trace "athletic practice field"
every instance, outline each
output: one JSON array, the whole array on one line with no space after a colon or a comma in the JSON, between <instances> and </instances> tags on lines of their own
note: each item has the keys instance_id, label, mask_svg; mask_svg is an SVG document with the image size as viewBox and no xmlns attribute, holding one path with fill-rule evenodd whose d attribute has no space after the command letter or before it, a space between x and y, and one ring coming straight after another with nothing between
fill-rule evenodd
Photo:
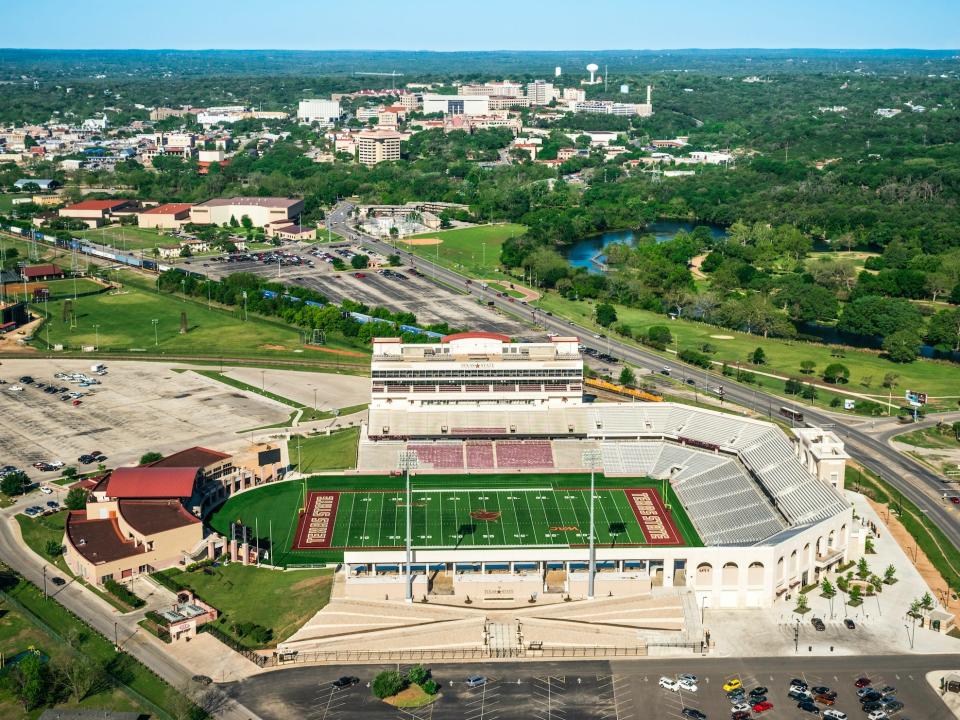
<instances>
[{"instance_id":1,"label":"athletic practice field","mask_svg":"<svg viewBox=\"0 0 960 720\"><path fill-rule=\"evenodd\" d=\"M412 494L413 546L423 548L577 547L588 544L589 516L589 475L509 475L475 476L417 476ZM250 530L236 530L260 537L263 548L273 542L275 561L286 565L339 559L344 549L380 549L404 547L406 529L406 505L402 479L394 477L334 478L311 478L305 490L302 482L288 482L262 488L234 497L211 517L212 526L229 537L231 523L239 523ZM596 540L599 546L677 546L702 544L668 484L647 479L597 478L595 501Z\"/></svg>"}]
</instances>

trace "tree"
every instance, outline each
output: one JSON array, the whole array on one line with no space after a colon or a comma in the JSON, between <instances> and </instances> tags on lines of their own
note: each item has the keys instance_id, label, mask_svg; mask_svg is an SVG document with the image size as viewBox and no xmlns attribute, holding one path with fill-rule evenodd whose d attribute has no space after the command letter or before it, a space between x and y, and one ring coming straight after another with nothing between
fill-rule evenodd
<instances>
[{"instance_id":1,"label":"tree","mask_svg":"<svg viewBox=\"0 0 960 720\"><path fill-rule=\"evenodd\" d=\"M253 222L248 215L244 214L241 218L240 222L243 228L249 231L253 228Z\"/></svg>"},{"instance_id":2,"label":"tree","mask_svg":"<svg viewBox=\"0 0 960 720\"><path fill-rule=\"evenodd\" d=\"M849 598L850 604L855 606L860 604L862 595L862 589L859 584L855 584L850 587L849 594Z\"/></svg>"},{"instance_id":3,"label":"tree","mask_svg":"<svg viewBox=\"0 0 960 720\"><path fill-rule=\"evenodd\" d=\"M648 344L659 349L664 349L673 342L672 334L667 326L659 325L649 327L646 336Z\"/></svg>"},{"instance_id":4,"label":"tree","mask_svg":"<svg viewBox=\"0 0 960 720\"><path fill-rule=\"evenodd\" d=\"M832 363L825 368L823 375L823 379L830 384L845 383L849 380L850 372L846 366L840 363Z\"/></svg>"},{"instance_id":5,"label":"tree","mask_svg":"<svg viewBox=\"0 0 960 720\"><path fill-rule=\"evenodd\" d=\"M54 672L60 684L67 689L75 702L79 703L105 682L106 674L103 666L87 656L82 656L78 658L69 658L55 664Z\"/></svg>"},{"instance_id":6,"label":"tree","mask_svg":"<svg viewBox=\"0 0 960 720\"><path fill-rule=\"evenodd\" d=\"M54 690L52 675L48 664L42 660L38 652L32 652L15 665L10 673L10 683L17 698L27 711L40 707L49 703Z\"/></svg>"},{"instance_id":7,"label":"tree","mask_svg":"<svg viewBox=\"0 0 960 720\"><path fill-rule=\"evenodd\" d=\"M81 510L86 507L87 497L87 491L80 487L76 488L72 488L68 493L65 502L67 509L72 510Z\"/></svg>"},{"instance_id":8,"label":"tree","mask_svg":"<svg viewBox=\"0 0 960 720\"><path fill-rule=\"evenodd\" d=\"M960 440L960 421L956 421L952 423L952 428L954 435L957 440Z\"/></svg>"},{"instance_id":9,"label":"tree","mask_svg":"<svg viewBox=\"0 0 960 720\"><path fill-rule=\"evenodd\" d=\"M812 374L816 366L815 361L811 360L803 360L800 364L801 372L805 374Z\"/></svg>"},{"instance_id":10,"label":"tree","mask_svg":"<svg viewBox=\"0 0 960 720\"><path fill-rule=\"evenodd\" d=\"M192 257L193 253L189 245L183 245L180 250L179 256L183 258L187 258Z\"/></svg>"},{"instance_id":11,"label":"tree","mask_svg":"<svg viewBox=\"0 0 960 720\"><path fill-rule=\"evenodd\" d=\"M77 478L78 473L77 468L73 466L67 466L62 471L62 477L69 479Z\"/></svg>"},{"instance_id":12,"label":"tree","mask_svg":"<svg viewBox=\"0 0 960 720\"><path fill-rule=\"evenodd\" d=\"M795 612L801 614L806 613L809 609L809 603L807 597L805 593L798 593L797 598Z\"/></svg>"},{"instance_id":13,"label":"tree","mask_svg":"<svg viewBox=\"0 0 960 720\"><path fill-rule=\"evenodd\" d=\"M836 590L833 585L826 577L821 584L821 595L825 598L830 599L836 596Z\"/></svg>"},{"instance_id":14,"label":"tree","mask_svg":"<svg viewBox=\"0 0 960 720\"><path fill-rule=\"evenodd\" d=\"M376 675L372 683L371 689L374 695L381 699L394 696L403 690L406 686L406 681L402 674L394 670L385 670Z\"/></svg>"},{"instance_id":15,"label":"tree","mask_svg":"<svg viewBox=\"0 0 960 720\"><path fill-rule=\"evenodd\" d=\"M56 558L63 553L63 546L60 541L51 539L45 543L45 551L46 555L52 558Z\"/></svg>"},{"instance_id":16,"label":"tree","mask_svg":"<svg viewBox=\"0 0 960 720\"><path fill-rule=\"evenodd\" d=\"M750 354L749 358L752 363L756 365L761 365L765 364L766 360L766 356L764 351L762 347L758 347Z\"/></svg>"},{"instance_id":17,"label":"tree","mask_svg":"<svg viewBox=\"0 0 960 720\"><path fill-rule=\"evenodd\" d=\"M234 228L235 228L239 227L239 224L235 217L236 216L231 215L229 222L229 227Z\"/></svg>"},{"instance_id":18,"label":"tree","mask_svg":"<svg viewBox=\"0 0 960 720\"><path fill-rule=\"evenodd\" d=\"M350 262L351 266L355 269L364 269L369 267L369 256L362 254L357 254L352 257Z\"/></svg>"},{"instance_id":19,"label":"tree","mask_svg":"<svg viewBox=\"0 0 960 720\"><path fill-rule=\"evenodd\" d=\"M921 342L920 336L913 330L904 329L896 332L884 338L883 343L883 348L886 352L890 360L894 362L903 363L913 362L918 357L918 347Z\"/></svg>"},{"instance_id":20,"label":"tree","mask_svg":"<svg viewBox=\"0 0 960 720\"><path fill-rule=\"evenodd\" d=\"M857 564L857 568L856 575L861 579L866 579L870 575L870 571L868 563L866 558L860 558Z\"/></svg>"},{"instance_id":21,"label":"tree","mask_svg":"<svg viewBox=\"0 0 960 720\"><path fill-rule=\"evenodd\" d=\"M387 259L390 266L392 267L396 267L402 264L402 260L399 254L390 254Z\"/></svg>"},{"instance_id":22,"label":"tree","mask_svg":"<svg viewBox=\"0 0 960 720\"><path fill-rule=\"evenodd\" d=\"M921 606L924 610L928 611L932 610L934 603L933 598L929 592L925 592L923 596L920 598L920 602Z\"/></svg>"},{"instance_id":23,"label":"tree","mask_svg":"<svg viewBox=\"0 0 960 720\"><path fill-rule=\"evenodd\" d=\"M9 496L14 496L22 494L30 483L28 476L22 471L16 471L4 475L0 483L0 491Z\"/></svg>"},{"instance_id":24,"label":"tree","mask_svg":"<svg viewBox=\"0 0 960 720\"><path fill-rule=\"evenodd\" d=\"M889 389L894 389L898 386L899 374L893 372L889 372L884 375L882 386Z\"/></svg>"},{"instance_id":25,"label":"tree","mask_svg":"<svg viewBox=\"0 0 960 720\"><path fill-rule=\"evenodd\" d=\"M416 664L409 669L407 673L407 678L410 683L414 683L422 686L424 682L430 678L430 671L421 664Z\"/></svg>"},{"instance_id":26,"label":"tree","mask_svg":"<svg viewBox=\"0 0 960 720\"><path fill-rule=\"evenodd\" d=\"M151 451L142 455L139 461L139 465L143 466L163 459L163 456L160 452Z\"/></svg>"},{"instance_id":27,"label":"tree","mask_svg":"<svg viewBox=\"0 0 960 720\"><path fill-rule=\"evenodd\" d=\"M634 371L628 366L624 366L619 375L619 383L624 386L633 386L637 380Z\"/></svg>"},{"instance_id":28,"label":"tree","mask_svg":"<svg viewBox=\"0 0 960 720\"><path fill-rule=\"evenodd\" d=\"M399 237L399 229L395 226L391 226L388 231L389 237L395 239Z\"/></svg>"},{"instance_id":29,"label":"tree","mask_svg":"<svg viewBox=\"0 0 960 720\"><path fill-rule=\"evenodd\" d=\"M604 327L608 327L617 320L617 314L615 309L610 303L601 303L596 306L595 312L597 323Z\"/></svg>"}]
</instances>

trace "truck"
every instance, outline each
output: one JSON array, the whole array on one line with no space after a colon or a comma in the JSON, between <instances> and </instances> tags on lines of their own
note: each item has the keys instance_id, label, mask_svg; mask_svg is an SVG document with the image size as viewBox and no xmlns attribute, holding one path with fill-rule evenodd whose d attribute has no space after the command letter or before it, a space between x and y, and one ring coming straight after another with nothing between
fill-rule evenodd
<instances>
[{"instance_id":1,"label":"truck","mask_svg":"<svg viewBox=\"0 0 960 720\"><path fill-rule=\"evenodd\" d=\"M93 372L98 373L106 369L106 365L101 363L97 363L90 366L90 370Z\"/></svg>"}]
</instances>

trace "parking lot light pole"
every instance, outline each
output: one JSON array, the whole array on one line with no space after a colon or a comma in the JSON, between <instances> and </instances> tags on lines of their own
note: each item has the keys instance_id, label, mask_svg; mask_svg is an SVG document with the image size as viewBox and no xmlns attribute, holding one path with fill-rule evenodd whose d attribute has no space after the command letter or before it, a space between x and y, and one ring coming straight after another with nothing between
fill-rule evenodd
<instances>
[{"instance_id":1,"label":"parking lot light pole","mask_svg":"<svg viewBox=\"0 0 960 720\"><path fill-rule=\"evenodd\" d=\"M584 451L582 457L584 465L590 465L590 500L589 555L588 588L587 596L590 600L594 599L596 566L595 529L595 469L601 458L600 450L594 448Z\"/></svg>"},{"instance_id":2,"label":"parking lot light pole","mask_svg":"<svg viewBox=\"0 0 960 720\"><path fill-rule=\"evenodd\" d=\"M412 561L412 500L410 478L410 471L418 466L418 456L415 450L404 450L399 453L399 464L405 475L406 534L405 542L406 548L406 586L405 599L407 603L413 603L413 575L411 567Z\"/></svg>"},{"instance_id":3,"label":"parking lot light pole","mask_svg":"<svg viewBox=\"0 0 960 720\"><path fill-rule=\"evenodd\" d=\"M152 319L151 323L152 321L155 337L155 346L158 346L158 319Z\"/></svg>"}]
</instances>

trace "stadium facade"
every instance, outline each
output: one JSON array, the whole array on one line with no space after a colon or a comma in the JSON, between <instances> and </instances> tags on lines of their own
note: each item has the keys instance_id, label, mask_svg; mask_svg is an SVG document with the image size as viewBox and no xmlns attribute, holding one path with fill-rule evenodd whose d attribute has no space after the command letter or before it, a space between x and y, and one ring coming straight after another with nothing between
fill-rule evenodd
<instances>
[{"instance_id":1,"label":"stadium facade","mask_svg":"<svg viewBox=\"0 0 960 720\"><path fill-rule=\"evenodd\" d=\"M672 523L668 509L649 506L653 499L631 498L648 543L641 546L597 546L597 595L644 595L669 586L693 590L699 608L770 607L776 598L818 581L824 572L862 555L864 536L842 491L846 453L835 434L807 427L792 436L772 422L676 403L582 403L583 363L577 338L552 338L550 343L510 343L508 338L485 332L448 336L436 345L407 345L394 338L374 339L369 419L360 432L359 472L395 471L415 453L417 474L466 474L462 487L483 487L483 473L564 473L600 469L605 478L652 478L670 486L703 544L670 542L658 533ZM560 591L574 599L586 596L588 548L551 544L485 548L419 547L414 543L411 562L416 596L426 595L437 572L449 578L452 594L510 599ZM345 550L348 597L403 599L407 568L405 549Z\"/></svg>"}]
</instances>

